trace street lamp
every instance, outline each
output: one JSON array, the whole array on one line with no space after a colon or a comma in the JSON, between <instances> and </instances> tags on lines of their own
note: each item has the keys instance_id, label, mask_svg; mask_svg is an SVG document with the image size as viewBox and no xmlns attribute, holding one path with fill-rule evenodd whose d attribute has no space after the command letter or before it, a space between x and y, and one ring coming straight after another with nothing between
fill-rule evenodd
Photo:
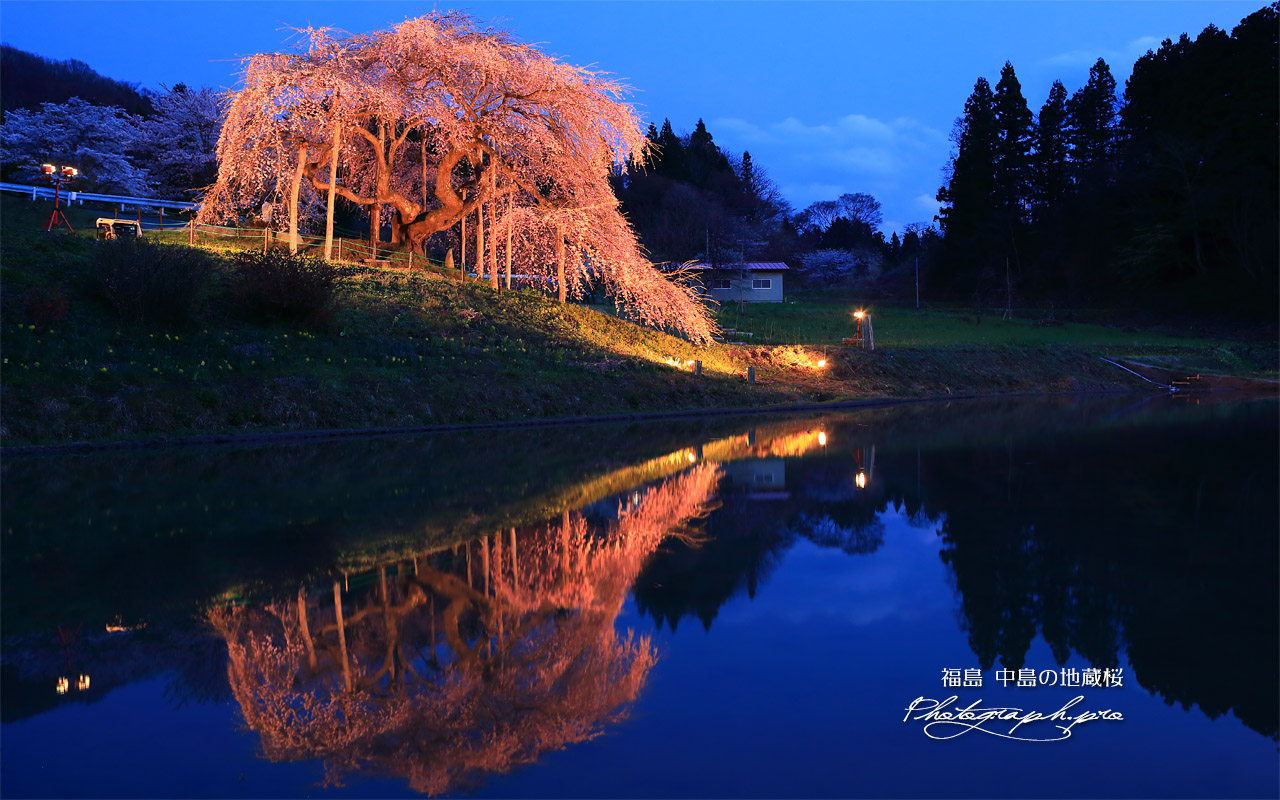
<instances>
[{"instance_id":1,"label":"street lamp","mask_svg":"<svg viewBox=\"0 0 1280 800\"><path fill-rule=\"evenodd\" d=\"M55 206L46 225L46 232L51 232L52 228L60 221L74 234L73 229L60 207L60 190L62 185L72 183L79 175L78 169L68 166L57 168L51 164L43 164L41 168L44 177L55 186Z\"/></svg>"}]
</instances>

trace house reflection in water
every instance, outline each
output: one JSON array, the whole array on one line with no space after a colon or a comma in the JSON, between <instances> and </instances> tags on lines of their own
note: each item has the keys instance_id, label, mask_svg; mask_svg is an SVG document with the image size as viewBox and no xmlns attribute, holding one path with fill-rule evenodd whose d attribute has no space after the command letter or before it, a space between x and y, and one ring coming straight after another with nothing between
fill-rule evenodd
<instances>
[{"instance_id":1,"label":"house reflection in water","mask_svg":"<svg viewBox=\"0 0 1280 800\"><path fill-rule=\"evenodd\" d=\"M786 466L783 458L762 458L760 459L748 459L731 463L724 467L725 479L723 491L727 494L745 494L747 498L754 500L784 500L791 497L786 485Z\"/></svg>"}]
</instances>

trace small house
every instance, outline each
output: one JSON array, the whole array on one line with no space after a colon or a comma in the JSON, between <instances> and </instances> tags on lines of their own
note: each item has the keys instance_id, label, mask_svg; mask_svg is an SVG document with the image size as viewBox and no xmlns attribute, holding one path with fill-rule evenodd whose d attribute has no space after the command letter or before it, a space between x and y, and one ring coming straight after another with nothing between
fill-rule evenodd
<instances>
[{"instance_id":1,"label":"small house","mask_svg":"<svg viewBox=\"0 0 1280 800\"><path fill-rule=\"evenodd\" d=\"M720 303L735 302L782 302L784 298L783 278L789 268L784 262L740 262L714 266L703 263L696 263L690 267L700 273L705 294Z\"/></svg>"}]
</instances>

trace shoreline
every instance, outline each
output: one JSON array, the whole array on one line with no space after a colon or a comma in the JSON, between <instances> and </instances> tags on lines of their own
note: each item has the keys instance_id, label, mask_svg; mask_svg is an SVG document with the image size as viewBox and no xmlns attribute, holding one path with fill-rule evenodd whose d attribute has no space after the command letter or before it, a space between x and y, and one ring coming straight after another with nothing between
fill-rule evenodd
<instances>
[{"instance_id":1,"label":"shoreline","mask_svg":"<svg viewBox=\"0 0 1280 800\"><path fill-rule=\"evenodd\" d=\"M754 407L697 408L676 410L433 425L319 429L250 433L198 434L174 437L156 437L100 442L81 442L41 445L0 446L0 457L36 457L118 450L176 448L311 441L318 442L346 439L488 430L544 428L654 421L664 419L755 415L834 411L908 404L964 400L1106 395L1111 394L1155 394L1137 389L1097 389L1065 392L1027 392L953 395L901 398L892 397L782 404Z\"/></svg>"}]
</instances>

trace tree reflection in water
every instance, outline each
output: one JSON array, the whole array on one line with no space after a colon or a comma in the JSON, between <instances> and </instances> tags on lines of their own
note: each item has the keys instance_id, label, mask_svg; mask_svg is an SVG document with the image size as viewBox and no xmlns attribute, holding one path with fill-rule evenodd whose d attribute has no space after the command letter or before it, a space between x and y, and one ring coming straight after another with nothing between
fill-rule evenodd
<instances>
[{"instance_id":1,"label":"tree reflection in water","mask_svg":"<svg viewBox=\"0 0 1280 800\"><path fill-rule=\"evenodd\" d=\"M616 522L594 527L578 512L565 512L559 521L535 533L509 531L404 564L378 570L376 588L361 606L335 582L333 596L311 594L257 608L214 608L207 618L227 643L229 684L249 726L260 735L265 757L273 761L323 758L328 784L357 772L404 776L416 791L438 794L537 759L541 753L597 736L606 724L620 719L643 685L656 656L648 637L617 633L613 625L640 567L666 537L689 537L689 526L710 512L720 468L704 462L619 506Z\"/></svg>"}]
</instances>

